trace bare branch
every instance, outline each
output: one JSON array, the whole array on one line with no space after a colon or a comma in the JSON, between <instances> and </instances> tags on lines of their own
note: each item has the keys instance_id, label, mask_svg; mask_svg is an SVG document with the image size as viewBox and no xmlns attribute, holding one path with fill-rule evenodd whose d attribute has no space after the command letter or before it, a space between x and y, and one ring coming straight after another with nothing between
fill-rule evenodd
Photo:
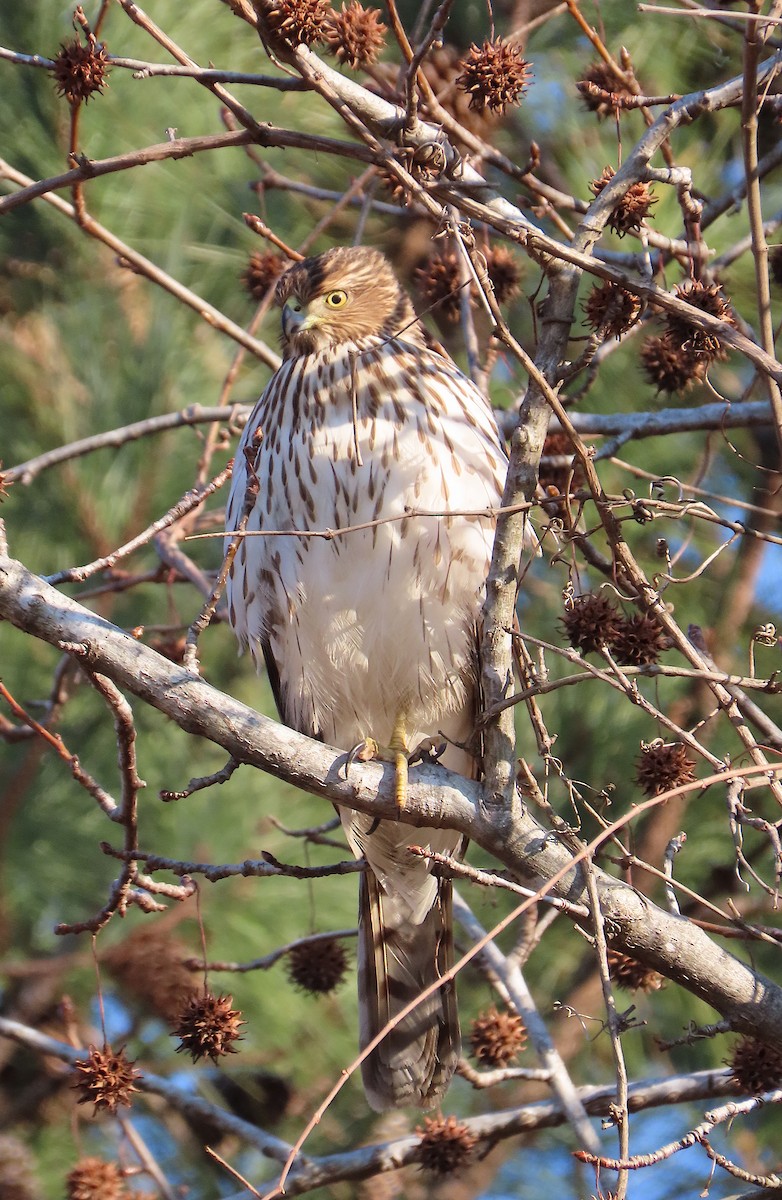
<instances>
[{"instance_id":1,"label":"bare branch","mask_svg":"<svg viewBox=\"0 0 782 1200\"><path fill-rule=\"evenodd\" d=\"M175 280L167 273L128 246L107 229L91 218L80 219L75 207L55 195L46 194L42 198L58 211L80 224L82 228L117 254L122 265L126 265L156 283L186 305L194 310L211 326L226 334L245 347L258 358L274 369L280 364L279 356L263 343L247 334L245 330L232 321L206 301ZM33 181L0 158L0 177L23 186L30 186Z\"/></svg>"},{"instance_id":2,"label":"bare branch","mask_svg":"<svg viewBox=\"0 0 782 1200\"><path fill-rule=\"evenodd\" d=\"M392 769L379 763L355 764L344 779L345 755L277 725L173 664L111 624L63 596L12 559L0 557L0 615L28 633L58 647L78 647L81 661L170 716L181 728L220 744L231 756L336 802L381 818L399 819ZM776 1042L782 1025L782 989L718 947L707 936L661 910L618 881L598 874L605 917L616 931L612 944L679 982L730 1018L734 1028ZM480 786L435 766L420 764L411 773L409 798L402 817L408 824L432 827L445 824L466 834L523 878L548 881L544 888L577 903L583 898L584 881L574 857L526 812L517 811L512 826L501 827L480 808ZM731 777L769 781L782 776L782 763L766 762L702 780L701 785ZM608 835L675 793L675 789L638 806L585 848L590 855Z\"/></svg>"},{"instance_id":3,"label":"bare branch","mask_svg":"<svg viewBox=\"0 0 782 1200\"><path fill-rule=\"evenodd\" d=\"M420 1142L419 1137L405 1137L395 1141L319 1158L300 1159L286 1180L286 1194L293 1196L342 1180L358 1180L417 1161ZM172 1108L186 1116L211 1122L274 1161L283 1162L289 1152L287 1144L260 1128L194 1095L192 1090L145 1071L136 1083L140 1092L161 1096ZM733 1094L734 1086L727 1071L702 1071L695 1074L669 1077L664 1080L642 1081L630 1088L629 1102L632 1112L647 1108ZM561 1126L566 1118L560 1107L554 1102L538 1102L514 1109L466 1119L467 1127L474 1136L489 1144L530 1130ZM0 1016L0 1035L38 1052L72 1064L87 1051L57 1041L19 1022ZM613 1095L613 1088L587 1087L579 1090L578 1095L586 1110L593 1115L607 1114Z\"/></svg>"}]
</instances>

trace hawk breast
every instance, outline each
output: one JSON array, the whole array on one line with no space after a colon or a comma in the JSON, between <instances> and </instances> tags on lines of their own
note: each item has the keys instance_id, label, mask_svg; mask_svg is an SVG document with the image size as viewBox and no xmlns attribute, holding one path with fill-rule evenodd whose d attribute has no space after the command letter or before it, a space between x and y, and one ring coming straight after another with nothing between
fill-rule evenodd
<instances>
[{"instance_id":1,"label":"hawk breast","mask_svg":"<svg viewBox=\"0 0 782 1200\"><path fill-rule=\"evenodd\" d=\"M474 632L493 543L494 518L472 514L497 507L501 498L506 465L490 406L473 385L442 355L393 339L367 338L339 349L291 359L272 378L249 421L237 454L227 522L230 531L241 519L248 473L245 449L263 431L253 466L260 486L246 529L267 533L242 540L227 585L232 624L257 659L270 655L280 678L282 714L291 725L346 749L367 735L387 739L400 705L409 712L410 744L436 733L452 715L463 714L474 687Z\"/></svg>"}]
</instances>

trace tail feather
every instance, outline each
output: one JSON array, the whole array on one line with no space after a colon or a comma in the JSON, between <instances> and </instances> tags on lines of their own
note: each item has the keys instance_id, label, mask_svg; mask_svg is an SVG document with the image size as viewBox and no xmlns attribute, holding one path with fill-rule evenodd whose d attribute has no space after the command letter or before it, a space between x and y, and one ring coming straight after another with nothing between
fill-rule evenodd
<instances>
[{"instance_id":1,"label":"tail feather","mask_svg":"<svg viewBox=\"0 0 782 1200\"><path fill-rule=\"evenodd\" d=\"M363 1049L393 1017L447 971L453 960L451 881L438 881L436 900L421 922L411 922L409 904L385 890L371 868L362 875L359 902L359 986L360 1042ZM454 982L448 981L404 1017L383 1039L362 1064L363 1081L369 1102L376 1112L403 1105L431 1108L442 1098L455 1069L460 1051L460 1034Z\"/></svg>"}]
</instances>

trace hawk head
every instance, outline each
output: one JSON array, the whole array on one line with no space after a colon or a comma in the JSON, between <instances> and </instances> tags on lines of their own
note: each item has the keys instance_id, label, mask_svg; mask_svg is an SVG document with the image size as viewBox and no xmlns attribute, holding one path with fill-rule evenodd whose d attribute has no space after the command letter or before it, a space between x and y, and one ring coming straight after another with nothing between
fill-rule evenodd
<instances>
[{"instance_id":1,"label":"hawk head","mask_svg":"<svg viewBox=\"0 0 782 1200\"><path fill-rule=\"evenodd\" d=\"M408 342L421 343L423 336L412 305L383 254L369 247L339 247L297 263L280 278L276 290L276 301L282 308L282 342L285 358L310 354L372 335L397 336Z\"/></svg>"}]
</instances>

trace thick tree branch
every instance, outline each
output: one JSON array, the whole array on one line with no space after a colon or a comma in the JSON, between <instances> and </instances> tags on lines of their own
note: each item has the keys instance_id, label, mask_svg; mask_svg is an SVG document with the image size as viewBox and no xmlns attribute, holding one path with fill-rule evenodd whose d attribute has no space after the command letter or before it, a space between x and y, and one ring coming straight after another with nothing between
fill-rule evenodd
<instances>
[{"instance_id":1,"label":"thick tree branch","mask_svg":"<svg viewBox=\"0 0 782 1200\"><path fill-rule=\"evenodd\" d=\"M368 150L355 144L331 138L268 126L259 131L242 130L190 138L179 138L101 160L92 160L80 156L78 166L66 172L27 185L0 200L0 216L44 195L71 187L75 184L156 162L179 159L222 148L255 145L266 147L295 147L315 153L330 153L370 163L373 157Z\"/></svg>"},{"instance_id":2,"label":"thick tree branch","mask_svg":"<svg viewBox=\"0 0 782 1200\"><path fill-rule=\"evenodd\" d=\"M345 755L267 719L146 647L115 626L56 591L14 559L0 557L0 614L20 629L78 657L80 661L166 714L181 728L220 744L231 756L312 793L378 817L398 819L392 767L374 763L355 765L345 780ZM596 871L604 917L613 935L611 944L658 970L707 1002L731 1022L733 1028L779 1044L782 1039L782 989L717 946L707 935L682 918L663 911L622 882ZM422 764L412 771L404 821L416 826L447 826L463 832L517 874L576 903L587 901L585 880L572 854L524 810L517 811L512 825L494 823L481 811L479 786L437 766ZM782 764L768 764L777 774Z\"/></svg>"}]
</instances>

